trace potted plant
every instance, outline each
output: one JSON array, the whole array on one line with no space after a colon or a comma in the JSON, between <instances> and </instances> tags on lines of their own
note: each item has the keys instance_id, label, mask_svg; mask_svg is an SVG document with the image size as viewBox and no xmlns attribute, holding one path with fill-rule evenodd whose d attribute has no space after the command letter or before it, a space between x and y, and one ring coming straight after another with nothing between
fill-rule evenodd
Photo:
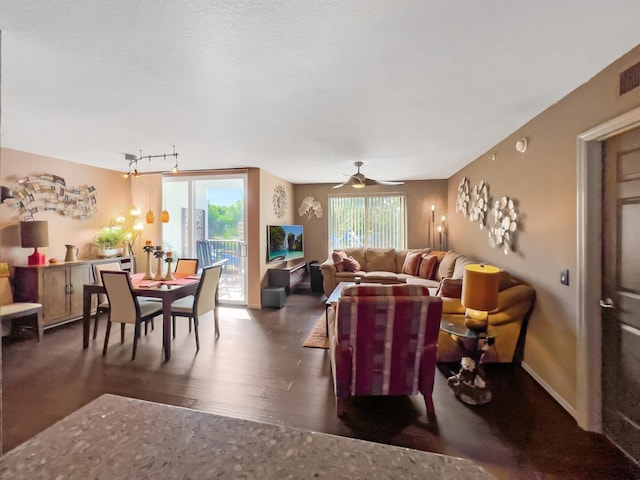
<instances>
[{"instance_id":1,"label":"potted plant","mask_svg":"<svg viewBox=\"0 0 640 480\"><path fill-rule=\"evenodd\" d=\"M125 230L118 226L103 227L98 234L94 238L93 242L98 248L98 256L103 257L111 257L120 255L123 249L118 247L125 239L127 234Z\"/></svg>"}]
</instances>

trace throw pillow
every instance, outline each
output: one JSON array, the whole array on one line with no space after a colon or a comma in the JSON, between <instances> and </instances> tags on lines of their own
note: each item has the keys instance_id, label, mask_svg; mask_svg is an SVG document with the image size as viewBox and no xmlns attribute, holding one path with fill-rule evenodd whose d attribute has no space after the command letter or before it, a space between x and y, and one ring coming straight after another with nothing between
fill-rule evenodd
<instances>
[{"instance_id":1,"label":"throw pillow","mask_svg":"<svg viewBox=\"0 0 640 480\"><path fill-rule=\"evenodd\" d=\"M408 253L405 258L401 271L401 273L412 275L417 275L420 265L422 258L422 253Z\"/></svg>"},{"instance_id":2,"label":"throw pillow","mask_svg":"<svg viewBox=\"0 0 640 480\"><path fill-rule=\"evenodd\" d=\"M332 253L332 258L337 272L341 272L345 271L345 267L343 262L346 257L347 259L347 253L342 250L334 250Z\"/></svg>"},{"instance_id":3,"label":"throw pillow","mask_svg":"<svg viewBox=\"0 0 640 480\"><path fill-rule=\"evenodd\" d=\"M438 289L437 296L443 297L454 298L461 298L462 290L462 279L443 278Z\"/></svg>"},{"instance_id":4,"label":"throw pillow","mask_svg":"<svg viewBox=\"0 0 640 480\"><path fill-rule=\"evenodd\" d=\"M437 256L428 254L426 255L422 254L417 275L422 278L429 279L433 279L438 263Z\"/></svg>"},{"instance_id":5,"label":"throw pillow","mask_svg":"<svg viewBox=\"0 0 640 480\"><path fill-rule=\"evenodd\" d=\"M345 271L352 272L356 272L361 270L361 266L360 263L351 256L347 257L343 260L343 262Z\"/></svg>"}]
</instances>

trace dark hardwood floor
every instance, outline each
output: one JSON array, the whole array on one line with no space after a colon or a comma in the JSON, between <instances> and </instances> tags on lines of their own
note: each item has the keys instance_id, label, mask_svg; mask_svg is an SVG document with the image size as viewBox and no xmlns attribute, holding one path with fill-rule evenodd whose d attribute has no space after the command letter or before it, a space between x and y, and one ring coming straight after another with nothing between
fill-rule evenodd
<instances>
[{"instance_id":1,"label":"dark hardwood floor","mask_svg":"<svg viewBox=\"0 0 640 480\"><path fill-rule=\"evenodd\" d=\"M640 479L640 470L602 435L586 432L519 366L486 366L495 400L482 407L469 407L456 400L446 385L446 378L455 365L441 365L437 373L434 396L436 419L427 419L422 397L355 398L345 404L346 417L337 419L327 351L301 347L304 340L324 310L324 297L305 288L289 297L283 309L248 310L221 307L221 337L214 342L212 321L201 324L201 349L196 355L194 334L189 335L186 320L179 319L172 359L164 363L161 350L161 325L140 340L136 360L130 361L133 331L130 327L124 345L119 345L119 332L114 330L106 358L101 355L106 318L101 323L98 339L83 351L81 321L46 331L43 342L27 339L3 339L3 449L4 453L102 394L109 393L239 417L467 458L480 464L499 479Z\"/></svg>"}]
</instances>

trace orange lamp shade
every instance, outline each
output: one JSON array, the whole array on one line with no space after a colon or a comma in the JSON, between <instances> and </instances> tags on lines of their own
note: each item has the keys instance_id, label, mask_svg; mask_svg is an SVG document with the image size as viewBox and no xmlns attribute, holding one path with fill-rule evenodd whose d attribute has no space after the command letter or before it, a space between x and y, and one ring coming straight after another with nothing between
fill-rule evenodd
<instances>
[{"instance_id":1,"label":"orange lamp shade","mask_svg":"<svg viewBox=\"0 0 640 480\"><path fill-rule=\"evenodd\" d=\"M164 223L168 223L170 219L170 215L168 211L167 210L163 210L161 213L161 222Z\"/></svg>"},{"instance_id":2,"label":"orange lamp shade","mask_svg":"<svg viewBox=\"0 0 640 480\"><path fill-rule=\"evenodd\" d=\"M150 210L149 210L146 215L146 222L150 224L154 223L155 219L155 217L152 211Z\"/></svg>"},{"instance_id":3,"label":"orange lamp shade","mask_svg":"<svg viewBox=\"0 0 640 480\"><path fill-rule=\"evenodd\" d=\"M470 264L465 266L462 285L462 291L461 302L463 306L469 309L487 312L497 308L497 301L500 269L493 266L481 264Z\"/></svg>"}]
</instances>

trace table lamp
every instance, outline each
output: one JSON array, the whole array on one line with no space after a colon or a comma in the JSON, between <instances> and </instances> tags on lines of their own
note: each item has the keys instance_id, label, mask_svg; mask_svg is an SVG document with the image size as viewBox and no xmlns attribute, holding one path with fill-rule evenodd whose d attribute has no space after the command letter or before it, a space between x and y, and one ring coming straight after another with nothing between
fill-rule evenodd
<instances>
[{"instance_id":1,"label":"table lamp","mask_svg":"<svg viewBox=\"0 0 640 480\"><path fill-rule=\"evenodd\" d=\"M465 266L463 277L462 287L461 304L466 308L465 315L465 327L476 330L486 330L488 322L488 312L497 307L497 300L500 270L496 267L482 264L470 264Z\"/></svg>"},{"instance_id":2,"label":"table lamp","mask_svg":"<svg viewBox=\"0 0 640 480\"><path fill-rule=\"evenodd\" d=\"M23 221L20 223L21 241L21 246L24 248L34 248L33 254L28 257L28 265L45 265L45 255L38 252L38 247L44 247L49 245L48 232L48 221Z\"/></svg>"}]
</instances>

